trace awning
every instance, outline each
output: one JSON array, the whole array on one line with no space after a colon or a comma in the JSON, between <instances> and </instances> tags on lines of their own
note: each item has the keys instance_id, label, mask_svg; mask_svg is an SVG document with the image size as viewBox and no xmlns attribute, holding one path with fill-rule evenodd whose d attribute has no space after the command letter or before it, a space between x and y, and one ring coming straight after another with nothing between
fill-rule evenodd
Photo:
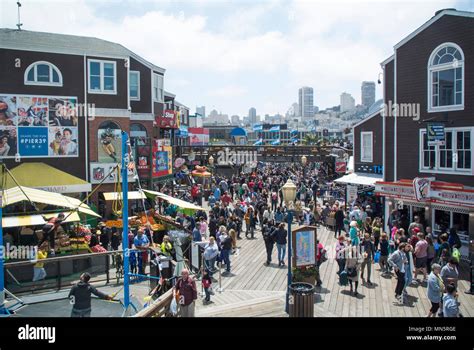
<instances>
[{"instance_id":1,"label":"awning","mask_svg":"<svg viewBox=\"0 0 474 350\"><path fill-rule=\"evenodd\" d=\"M52 214L36 215L32 215L9 217L2 217L2 227L5 228L14 227L33 226L37 226L44 225L46 222L44 218L49 219L53 217L57 217L58 213L50 213ZM75 212L64 212L66 219L64 223L72 222L76 222L80 221L79 215Z\"/></svg>"},{"instance_id":2,"label":"awning","mask_svg":"<svg viewBox=\"0 0 474 350\"><path fill-rule=\"evenodd\" d=\"M104 197L105 200L108 201L119 200L123 199L122 194L121 192L105 192L107 193L103 193ZM144 194L139 192L140 191L129 191L128 194L128 200L136 200L145 199L147 198Z\"/></svg>"},{"instance_id":3,"label":"awning","mask_svg":"<svg viewBox=\"0 0 474 350\"><path fill-rule=\"evenodd\" d=\"M368 186L375 186L375 182L383 180L381 175L371 174L365 174L363 175L355 173L350 173L352 174L345 175L340 178L335 180L334 182L336 183L345 184L350 184Z\"/></svg>"},{"instance_id":4,"label":"awning","mask_svg":"<svg viewBox=\"0 0 474 350\"><path fill-rule=\"evenodd\" d=\"M172 197L160 192L147 190L142 191L154 197L157 197L177 206L183 209L200 210L204 211L208 211L208 209L203 208L196 205L192 203L187 202L183 200Z\"/></svg>"},{"instance_id":5,"label":"awning","mask_svg":"<svg viewBox=\"0 0 474 350\"><path fill-rule=\"evenodd\" d=\"M51 192L62 193L74 193L91 192L91 184L81 179L44 163L34 162L32 163L24 163L10 170L11 173L21 187L22 186ZM6 184L5 188L9 189L18 186L9 174L5 172Z\"/></svg>"},{"instance_id":6,"label":"awning","mask_svg":"<svg viewBox=\"0 0 474 350\"><path fill-rule=\"evenodd\" d=\"M77 210L81 213L97 217L101 217L91 209L88 205L81 203L80 200L57 193L40 190L21 186L8 189L3 191L3 196L2 207L3 207L24 201L29 201L64 208Z\"/></svg>"}]
</instances>

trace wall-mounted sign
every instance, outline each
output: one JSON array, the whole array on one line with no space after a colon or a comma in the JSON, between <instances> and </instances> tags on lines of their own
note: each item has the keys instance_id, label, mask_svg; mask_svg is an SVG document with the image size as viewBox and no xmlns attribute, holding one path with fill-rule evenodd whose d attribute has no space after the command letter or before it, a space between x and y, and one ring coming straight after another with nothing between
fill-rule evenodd
<instances>
[{"instance_id":1,"label":"wall-mounted sign","mask_svg":"<svg viewBox=\"0 0 474 350\"><path fill-rule=\"evenodd\" d=\"M432 146L435 145L441 145L441 146L445 144L445 127L443 123L428 123L427 126L427 131L428 145Z\"/></svg>"},{"instance_id":2,"label":"wall-mounted sign","mask_svg":"<svg viewBox=\"0 0 474 350\"><path fill-rule=\"evenodd\" d=\"M45 157L57 158L64 157L77 157L79 153L78 117L76 113L77 97L34 96L22 95L0 94L0 158L14 158L17 154L22 158Z\"/></svg>"},{"instance_id":3,"label":"wall-mounted sign","mask_svg":"<svg viewBox=\"0 0 474 350\"><path fill-rule=\"evenodd\" d=\"M174 129L178 128L178 125L177 114L175 111L171 110L165 110L161 116L158 115L156 118L156 122L159 128L170 128Z\"/></svg>"},{"instance_id":4,"label":"wall-mounted sign","mask_svg":"<svg viewBox=\"0 0 474 350\"><path fill-rule=\"evenodd\" d=\"M430 190L431 180L433 179L427 178L420 178L418 177L413 180L413 185L415 197L418 201L423 201L429 198L430 196Z\"/></svg>"},{"instance_id":5,"label":"wall-mounted sign","mask_svg":"<svg viewBox=\"0 0 474 350\"><path fill-rule=\"evenodd\" d=\"M346 171L346 162L336 162L335 169L336 172L339 173L345 173Z\"/></svg>"},{"instance_id":6,"label":"wall-mounted sign","mask_svg":"<svg viewBox=\"0 0 474 350\"><path fill-rule=\"evenodd\" d=\"M112 122L103 122L98 130L98 161L101 163L110 163L112 162L117 163L121 162L121 130L118 125Z\"/></svg>"},{"instance_id":7,"label":"wall-mounted sign","mask_svg":"<svg viewBox=\"0 0 474 350\"><path fill-rule=\"evenodd\" d=\"M92 184L105 183L113 183L117 182L117 170L113 168L115 168L117 164L115 163L90 163L90 181ZM128 178L129 182L133 181L133 170L128 168Z\"/></svg>"},{"instance_id":8,"label":"wall-mounted sign","mask_svg":"<svg viewBox=\"0 0 474 350\"><path fill-rule=\"evenodd\" d=\"M383 166L381 165L372 165L358 164L355 171L357 172L364 173L379 174L383 174Z\"/></svg>"},{"instance_id":9,"label":"wall-mounted sign","mask_svg":"<svg viewBox=\"0 0 474 350\"><path fill-rule=\"evenodd\" d=\"M347 204L351 205L357 200L358 192L358 187L357 185L353 185L349 184L346 186L347 190Z\"/></svg>"}]
</instances>

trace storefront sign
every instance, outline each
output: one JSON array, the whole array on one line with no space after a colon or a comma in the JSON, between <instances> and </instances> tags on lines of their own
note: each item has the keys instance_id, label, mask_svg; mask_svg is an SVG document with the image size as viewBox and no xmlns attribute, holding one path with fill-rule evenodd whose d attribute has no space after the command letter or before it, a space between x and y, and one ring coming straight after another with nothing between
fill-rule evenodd
<instances>
[{"instance_id":1,"label":"storefront sign","mask_svg":"<svg viewBox=\"0 0 474 350\"><path fill-rule=\"evenodd\" d=\"M181 124L176 135L179 137L185 138L189 136L188 130L188 126L182 125Z\"/></svg>"},{"instance_id":2,"label":"storefront sign","mask_svg":"<svg viewBox=\"0 0 474 350\"><path fill-rule=\"evenodd\" d=\"M455 191L441 190L431 189L431 201L436 203L445 204L449 204L453 205L453 204L467 207L474 208L474 192L465 192Z\"/></svg>"},{"instance_id":3,"label":"storefront sign","mask_svg":"<svg viewBox=\"0 0 474 350\"><path fill-rule=\"evenodd\" d=\"M14 158L19 155L20 158L39 157L61 158L66 157L77 157L79 145L77 103L77 97L59 97L18 95L0 94L0 158Z\"/></svg>"},{"instance_id":4,"label":"storefront sign","mask_svg":"<svg viewBox=\"0 0 474 350\"><path fill-rule=\"evenodd\" d=\"M171 110L164 110L163 115L159 116L156 117L156 121L159 127L162 128L170 128L174 129L178 128L177 114L175 111Z\"/></svg>"},{"instance_id":5,"label":"storefront sign","mask_svg":"<svg viewBox=\"0 0 474 350\"><path fill-rule=\"evenodd\" d=\"M430 196L430 189L432 178L418 178L418 177L413 180L413 186L415 197L417 201L423 201L429 198Z\"/></svg>"},{"instance_id":6,"label":"storefront sign","mask_svg":"<svg viewBox=\"0 0 474 350\"><path fill-rule=\"evenodd\" d=\"M92 184L105 183L113 183L117 182L117 169L114 170L117 164L115 163L90 163L90 181ZM128 181L133 181L134 174L132 169L128 169Z\"/></svg>"},{"instance_id":7,"label":"storefront sign","mask_svg":"<svg viewBox=\"0 0 474 350\"><path fill-rule=\"evenodd\" d=\"M393 184L383 184L375 183L375 191L377 195L385 196L390 197L396 198L400 198L415 199L414 189L413 186L405 186Z\"/></svg>"},{"instance_id":8,"label":"storefront sign","mask_svg":"<svg viewBox=\"0 0 474 350\"><path fill-rule=\"evenodd\" d=\"M356 172L361 173L382 174L383 174L383 166L379 165L357 165L356 170Z\"/></svg>"},{"instance_id":9,"label":"storefront sign","mask_svg":"<svg viewBox=\"0 0 474 350\"><path fill-rule=\"evenodd\" d=\"M339 173L345 173L346 171L346 162L336 162L335 169L336 172Z\"/></svg>"},{"instance_id":10,"label":"storefront sign","mask_svg":"<svg viewBox=\"0 0 474 350\"><path fill-rule=\"evenodd\" d=\"M444 145L445 143L445 133L444 124L440 123L428 123L427 126L427 131L428 145L432 146L435 145Z\"/></svg>"}]
</instances>

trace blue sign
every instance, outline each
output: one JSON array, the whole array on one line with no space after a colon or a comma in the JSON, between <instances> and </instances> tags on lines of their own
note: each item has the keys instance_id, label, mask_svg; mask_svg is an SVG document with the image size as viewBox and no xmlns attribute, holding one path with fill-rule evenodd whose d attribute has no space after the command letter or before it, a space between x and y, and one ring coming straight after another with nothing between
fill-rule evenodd
<instances>
[{"instance_id":1,"label":"blue sign","mask_svg":"<svg viewBox=\"0 0 474 350\"><path fill-rule=\"evenodd\" d=\"M444 142L445 140L445 135L444 124L440 123L428 123L427 126L427 132L428 142Z\"/></svg>"},{"instance_id":2,"label":"blue sign","mask_svg":"<svg viewBox=\"0 0 474 350\"><path fill-rule=\"evenodd\" d=\"M18 135L19 153L23 156L48 156L48 127L18 127Z\"/></svg>"},{"instance_id":3,"label":"blue sign","mask_svg":"<svg viewBox=\"0 0 474 350\"><path fill-rule=\"evenodd\" d=\"M189 136L188 131L188 127L186 126L180 126L179 130L177 132L177 136L180 137L187 137Z\"/></svg>"}]
</instances>

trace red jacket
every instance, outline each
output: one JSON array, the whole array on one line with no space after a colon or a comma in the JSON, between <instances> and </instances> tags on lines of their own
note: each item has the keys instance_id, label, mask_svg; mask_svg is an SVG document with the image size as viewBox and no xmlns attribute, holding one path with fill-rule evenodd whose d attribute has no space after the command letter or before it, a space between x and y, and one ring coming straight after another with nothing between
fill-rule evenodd
<instances>
[{"instance_id":1,"label":"red jacket","mask_svg":"<svg viewBox=\"0 0 474 350\"><path fill-rule=\"evenodd\" d=\"M178 291L180 296L178 303L185 306L190 305L193 301L197 299L197 290L195 281L190 277L188 277L185 281L181 278L177 281L176 286L176 291Z\"/></svg>"}]
</instances>

